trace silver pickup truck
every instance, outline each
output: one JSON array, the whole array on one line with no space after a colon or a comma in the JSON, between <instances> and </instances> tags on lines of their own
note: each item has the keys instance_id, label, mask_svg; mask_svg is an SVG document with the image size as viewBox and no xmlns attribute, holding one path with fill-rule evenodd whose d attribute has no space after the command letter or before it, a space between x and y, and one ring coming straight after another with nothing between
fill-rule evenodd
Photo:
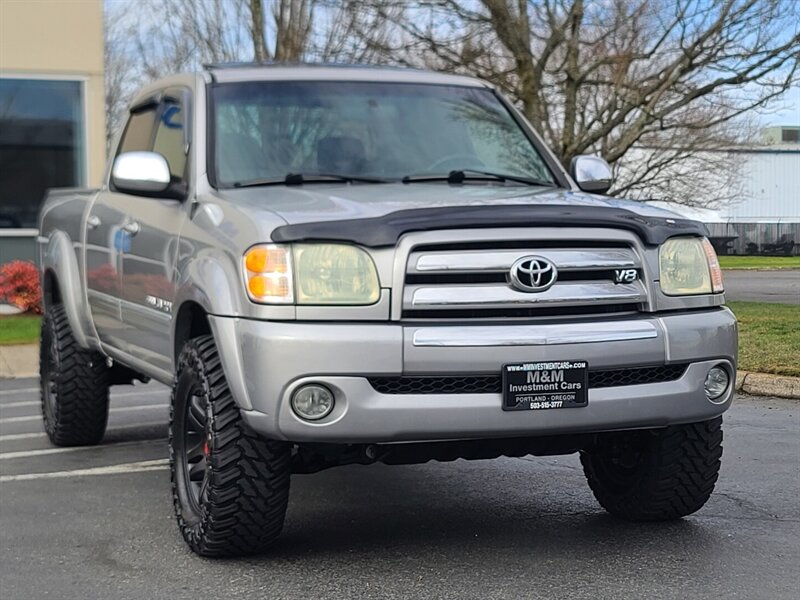
<instances>
[{"instance_id":1,"label":"silver pickup truck","mask_svg":"<svg viewBox=\"0 0 800 600\"><path fill-rule=\"evenodd\" d=\"M725 304L721 271L703 225L642 204L603 197L612 175L602 158L576 156L568 174L517 110L490 85L470 78L401 69L221 65L160 80L136 96L101 189L53 191L41 210L39 247L45 303L41 350L42 407L47 434L55 445L99 444L106 428L110 386L151 378L172 386L169 445L174 505L179 528L192 550L207 557L259 553L280 535L287 506L291 476L345 464L398 463L579 453L590 487L602 507L622 519L655 521L680 518L704 506L717 480L722 450L721 415L731 403L737 354L737 325Z\"/></svg>"}]
</instances>

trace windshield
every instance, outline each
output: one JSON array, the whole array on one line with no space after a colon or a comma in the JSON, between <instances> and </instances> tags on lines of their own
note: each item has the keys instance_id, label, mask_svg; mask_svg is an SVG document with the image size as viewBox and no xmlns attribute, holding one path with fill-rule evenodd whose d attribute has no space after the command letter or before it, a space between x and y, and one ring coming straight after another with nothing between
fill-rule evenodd
<instances>
[{"instance_id":1,"label":"windshield","mask_svg":"<svg viewBox=\"0 0 800 600\"><path fill-rule=\"evenodd\" d=\"M262 181L281 180L290 174L330 174L366 177L390 181L421 175L445 175L454 170L470 170L495 173L554 183L553 176L535 147L499 99L489 89L452 86L370 82L299 81L295 82L251 82L218 84L212 87L213 159L217 186L226 187Z\"/></svg>"}]
</instances>

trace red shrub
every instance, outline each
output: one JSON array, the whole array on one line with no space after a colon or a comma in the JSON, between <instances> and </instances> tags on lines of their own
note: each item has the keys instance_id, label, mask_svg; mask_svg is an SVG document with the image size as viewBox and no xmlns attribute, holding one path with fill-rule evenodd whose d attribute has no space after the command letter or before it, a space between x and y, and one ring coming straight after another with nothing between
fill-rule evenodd
<instances>
[{"instance_id":1,"label":"red shrub","mask_svg":"<svg viewBox=\"0 0 800 600\"><path fill-rule=\"evenodd\" d=\"M31 262L18 260L0 266L0 301L14 305L23 310L41 313L41 306L42 294L37 267Z\"/></svg>"}]
</instances>

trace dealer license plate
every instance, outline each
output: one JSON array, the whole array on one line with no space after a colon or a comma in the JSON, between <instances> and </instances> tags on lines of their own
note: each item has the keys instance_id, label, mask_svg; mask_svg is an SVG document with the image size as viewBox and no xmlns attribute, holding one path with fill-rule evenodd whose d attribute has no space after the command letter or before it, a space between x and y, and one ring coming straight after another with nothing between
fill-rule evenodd
<instances>
[{"instance_id":1,"label":"dealer license plate","mask_svg":"<svg viewBox=\"0 0 800 600\"><path fill-rule=\"evenodd\" d=\"M545 361L504 365L502 373L503 395L502 410L534 410L583 407L588 404L588 366L586 361Z\"/></svg>"}]
</instances>

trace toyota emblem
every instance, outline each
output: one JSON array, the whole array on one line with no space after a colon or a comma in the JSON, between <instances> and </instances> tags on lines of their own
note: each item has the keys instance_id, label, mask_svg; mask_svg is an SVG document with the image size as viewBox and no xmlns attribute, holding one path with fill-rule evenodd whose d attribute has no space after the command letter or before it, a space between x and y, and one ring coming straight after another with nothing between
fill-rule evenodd
<instances>
[{"instance_id":1,"label":"toyota emblem","mask_svg":"<svg viewBox=\"0 0 800 600\"><path fill-rule=\"evenodd\" d=\"M556 266L549 260L539 256L524 256L515 261L512 266L510 272L510 280L512 285L517 289L524 292L534 293L546 291L556 282L558 274Z\"/></svg>"}]
</instances>

